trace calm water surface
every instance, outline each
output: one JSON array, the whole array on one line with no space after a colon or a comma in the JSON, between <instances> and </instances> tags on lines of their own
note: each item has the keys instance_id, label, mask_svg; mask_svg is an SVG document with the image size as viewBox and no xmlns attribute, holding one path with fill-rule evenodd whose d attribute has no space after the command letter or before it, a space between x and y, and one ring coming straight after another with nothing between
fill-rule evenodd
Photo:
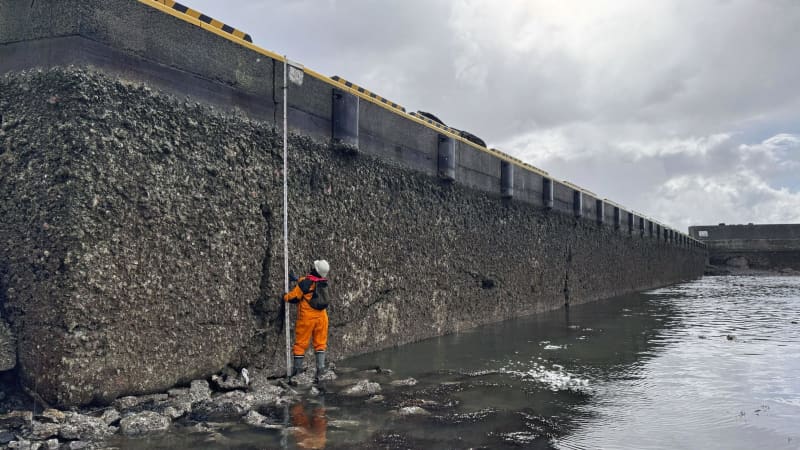
<instances>
[{"instance_id":1,"label":"calm water surface","mask_svg":"<svg viewBox=\"0 0 800 450\"><path fill-rule=\"evenodd\" d=\"M394 371L392 375L375 375L371 378L383 383L385 400L374 404L330 394L318 400L293 406L292 421L303 421L292 433L232 427L219 447L234 448L312 447L324 444L329 448L458 448L481 447L491 448L632 449L800 449L800 324L800 277L707 277L697 281L648 292L502 323L342 361L338 367L367 368L377 366ZM174 433L161 446L215 446L199 437ZM430 411L429 416L400 417L396 412L401 406L420 406ZM420 382L414 387L391 387L387 382L412 376Z\"/></svg>"}]
</instances>

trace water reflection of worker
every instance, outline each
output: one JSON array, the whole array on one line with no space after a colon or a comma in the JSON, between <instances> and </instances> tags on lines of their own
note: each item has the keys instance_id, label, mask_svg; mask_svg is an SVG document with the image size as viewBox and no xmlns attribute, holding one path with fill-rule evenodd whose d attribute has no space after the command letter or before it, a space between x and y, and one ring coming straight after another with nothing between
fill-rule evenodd
<instances>
[{"instance_id":1,"label":"water reflection of worker","mask_svg":"<svg viewBox=\"0 0 800 450\"><path fill-rule=\"evenodd\" d=\"M328 329L328 316L326 310L328 306L328 296L327 291L328 281L326 277L329 271L329 263L324 260L317 260L308 274L298 279L294 288L289 292L284 294L284 301L298 305L295 329L295 341L293 347L293 365L292 376L296 375L302 371L304 355L311 341L315 350L316 360L316 381L325 372L325 356L327 347Z\"/></svg>"},{"instance_id":2,"label":"water reflection of worker","mask_svg":"<svg viewBox=\"0 0 800 450\"><path fill-rule=\"evenodd\" d=\"M305 407L303 403L297 403L291 407L290 415L293 428L292 433L298 447L313 449L317 449L324 448L326 444L327 420L324 406L317 406L313 408L310 415L306 413Z\"/></svg>"}]
</instances>

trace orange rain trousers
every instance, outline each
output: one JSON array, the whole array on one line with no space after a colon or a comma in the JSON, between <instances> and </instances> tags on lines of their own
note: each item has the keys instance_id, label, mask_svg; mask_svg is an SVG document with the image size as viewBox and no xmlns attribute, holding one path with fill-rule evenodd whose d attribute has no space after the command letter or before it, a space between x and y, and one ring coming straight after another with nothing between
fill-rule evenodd
<instances>
[{"instance_id":1,"label":"orange rain trousers","mask_svg":"<svg viewBox=\"0 0 800 450\"><path fill-rule=\"evenodd\" d=\"M316 317L302 317L299 310L295 328L295 342L293 348L293 355L298 356L303 356L311 340L315 352L325 351L327 347L328 329L328 317L326 311L320 311L324 313Z\"/></svg>"}]
</instances>

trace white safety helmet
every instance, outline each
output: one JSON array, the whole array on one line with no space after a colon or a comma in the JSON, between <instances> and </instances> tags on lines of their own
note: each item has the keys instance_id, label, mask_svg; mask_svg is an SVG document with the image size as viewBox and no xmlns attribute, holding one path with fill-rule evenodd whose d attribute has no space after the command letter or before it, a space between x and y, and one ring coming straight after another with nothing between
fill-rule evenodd
<instances>
[{"instance_id":1,"label":"white safety helmet","mask_svg":"<svg viewBox=\"0 0 800 450\"><path fill-rule=\"evenodd\" d=\"M314 268L319 275L324 278L326 277L330 269L329 263L325 260L315 260L313 263Z\"/></svg>"}]
</instances>

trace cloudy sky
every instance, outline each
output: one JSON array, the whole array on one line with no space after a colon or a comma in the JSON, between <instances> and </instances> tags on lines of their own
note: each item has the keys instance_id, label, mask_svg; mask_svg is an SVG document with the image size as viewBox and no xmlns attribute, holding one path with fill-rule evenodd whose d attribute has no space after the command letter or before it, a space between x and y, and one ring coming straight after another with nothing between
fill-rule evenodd
<instances>
[{"instance_id":1,"label":"cloudy sky","mask_svg":"<svg viewBox=\"0 0 800 450\"><path fill-rule=\"evenodd\" d=\"M252 34L255 43L329 75L338 74L412 110L432 111L451 126L473 132L493 146L613 200L684 230L691 224L800 222L800 0L548 0L400 0L275 0L183 0L185 4Z\"/></svg>"}]
</instances>

